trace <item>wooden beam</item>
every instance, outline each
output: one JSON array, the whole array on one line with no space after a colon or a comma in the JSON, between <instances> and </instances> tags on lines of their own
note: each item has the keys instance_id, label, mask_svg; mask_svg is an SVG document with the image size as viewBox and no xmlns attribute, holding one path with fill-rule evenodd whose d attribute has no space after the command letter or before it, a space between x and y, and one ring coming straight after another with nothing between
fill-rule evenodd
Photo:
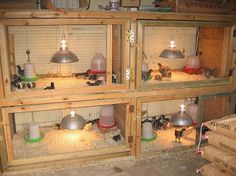
<instances>
[{"instance_id":1,"label":"wooden beam","mask_svg":"<svg viewBox=\"0 0 236 176\"><path fill-rule=\"evenodd\" d=\"M106 48L107 46L107 52L106 67L106 81L107 85L111 85L112 83L112 25L107 25L107 43Z\"/></svg>"},{"instance_id":2,"label":"wooden beam","mask_svg":"<svg viewBox=\"0 0 236 176\"><path fill-rule=\"evenodd\" d=\"M59 103L45 104L39 105L21 106L9 107L3 108L4 112L4 113L8 113L25 112L36 111L53 110L58 109L75 108L79 108L93 106L97 106L113 104L123 104L121 103L128 104L126 103L130 104L130 100L126 98L118 98L114 99L109 99L99 100L87 101L77 102Z\"/></svg>"},{"instance_id":3,"label":"wooden beam","mask_svg":"<svg viewBox=\"0 0 236 176\"><path fill-rule=\"evenodd\" d=\"M111 24L125 24L127 20L125 19L86 19L81 19L75 18L77 19L46 19L48 20L42 19L0 19L0 22L5 25L8 26L23 26L21 25L29 26L48 25L75 25L98 24L102 25Z\"/></svg>"},{"instance_id":4,"label":"wooden beam","mask_svg":"<svg viewBox=\"0 0 236 176\"><path fill-rule=\"evenodd\" d=\"M224 21L235 22L236 20L236 16L234 15L225 15L219 14L221 15L210 14L188 13L163 12L150 12L146 11L132 12L118 11L120 12L104 11L76 11L54 10L10 10L12 11L6 10L0 10L0 18L6 19L29 18L84 18L92 18L99 19L97 18L118 19L120 18L125 19L139 19L162 20L183 20L192 21L190 20L197 21Z\"/></svg>"}]
</instances>

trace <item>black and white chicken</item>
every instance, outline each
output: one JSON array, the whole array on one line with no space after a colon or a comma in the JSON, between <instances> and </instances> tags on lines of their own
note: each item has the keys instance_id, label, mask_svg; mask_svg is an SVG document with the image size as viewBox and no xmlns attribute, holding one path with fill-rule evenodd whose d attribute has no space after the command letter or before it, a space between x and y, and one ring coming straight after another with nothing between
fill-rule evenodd
<instances>
[{"instance_id":1,"label":"black and white chicken","mask_svg":"<svg viewBox=\"0 0 236 176\"><path fill-rule=\"evenodd\" d=\"M183 137L186 131L186 129L184 128L179 131L175 129L175 141L181 143L180 139L182 138L180 137Z\"/></svg>"}]
</instances>

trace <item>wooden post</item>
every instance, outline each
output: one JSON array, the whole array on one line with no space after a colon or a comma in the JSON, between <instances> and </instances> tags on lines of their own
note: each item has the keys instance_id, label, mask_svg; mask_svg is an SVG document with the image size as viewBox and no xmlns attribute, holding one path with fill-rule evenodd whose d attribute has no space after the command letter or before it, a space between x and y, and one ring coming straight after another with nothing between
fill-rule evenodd
<instances>
[{"instance_id":1,"label":"wooden post","mask_svg":"<svg viewBox=\"0 0 236 176\"><path fill-rule=\"evenodd\" d=\"M106 68L106 79L107 85L113 84L112 83L112 25L107 25L107 53Z\"/></svg>"},{"instance_id":2,"label":"wooden post","mask_svg":"<svg viewBox=\"0 0 236 176\"><path fill-rule=\"evenodd\" d=\"M2 51L1 53L1 47L0 49L0 99L3 98L4 98L4 89L3 82L2 69L2 62L1 64L2 59L1 55Z\"/></svg>"},{"instance_id":3,"label":"wooden post","mask_svg":"<svg viewBox=\"0 0 236 176\"><path fill-rule=\"evenodd\" d=\"M16 67L14 49L14 34L8 34L8 48L9 60L10 66L9 64L10 70L11 75L16 74Z\"/></svg>"},{"instance_id":4,"label":"wooden post","mask_svg":"<svg viewBox=\"0 0 236 176\"><path fill-rule=\"evenodd\" d=\"M1 174L1 173L5 171L7 167L7 161L8 163L7 157L7 153L6 149L5 140L3 126L4 125L3 122L2 115L0 112L0 176Z\"/></svg>"},{"instance_id":5,"label":"wooden post","mask_svg":"<svg viewBox=\"0 0 236 176\"><path fill-rule=\"evenodd\" d=\"M142 58L143 48L142 44L143 40L143 25L140 23L138 23L138 44L137 65L136 72L137 70L136 77L136 82L137 88L141 88L142 86L142 81L141 76L142 70L141 72L142 68L142 60L143 60Z\"/></svg>"},{"instance_id":6,"label":"wooden post","mask_svg":"<svg viewBox=\"0 0 236 176\"><path fill-rule=\"evenodd\" d=\"M0 53L1 51L0 55L2 68L5 68L2 70L2 74L3 86L0 86L0 88L3 87L5 92L4 91L5 96L10 93L10 86L11 82L10 78L10 74L7 51L7 39L6 30L4 26L5 25L0 24L0 32L1 30L0 37ZM0 94L1 96L1 92Z\"/></svg>"},{"instance_id":7,"label":"wooden post","mask_svg":"<svg viewBox=\"0 0 236 176\"><path fill-rule=\"evenodd\" d=\"M141 154L141 124L142 118L141 120L142 116L142 102L143 101L139 100L135 103L137 104L136 109L136 150L135 155L138 156Z\"/></svg>"},{"instance_id":8,"label":"wooden post","mask_svg":"<svg viewBox=\"0 0 236 176\"><path fill-rule=\"evenodd\" d=\"M136 20L132 21L131 22L131 30L133 30L135 34L135 38L133 43L131 44L130 49L130 67L133 71L132 76L130 80L130 87L128 88L132 89L135 89L136 72L135 70L137 69L135 69L136 59L136 46L137 48L136 41L136 37L137 33L136 26ZM137 71L139 71L138 68Z\"/></svg>"}]
</instances>

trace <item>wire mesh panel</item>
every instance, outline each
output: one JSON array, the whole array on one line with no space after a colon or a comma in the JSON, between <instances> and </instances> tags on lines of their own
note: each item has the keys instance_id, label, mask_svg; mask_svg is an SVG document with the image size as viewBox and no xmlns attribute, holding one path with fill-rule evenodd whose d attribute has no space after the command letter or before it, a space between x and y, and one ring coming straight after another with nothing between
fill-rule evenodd
<instances>
[{"instance_id":1,"label":"wire mesh panel","mask_svg":"<svg viewBox=\"0 0 236 176\"><path fill-rule=\"evenodd\" d=\"M196 131L194 126L178 127L173 126L170 122L172 115L178 112L180 104L184 101L187 109L190 103L191 99L180 99L170 100L142 103L142 118L141 137L142 135L141 144L141 152L143 153L151 151L156 151L171 150L178 149L182 147L191 146L195 144ZM153 132L153 136L150 134L150 138L146 138L148 131L145 126L151 121L151 125ZM182 133L182 129L186 129L187 130ZM176 130L178 134L176 137Z\"/></svg>"},{"instance_id":2,"label":"wire mesh panel","mask_svg":"<svg viewBox=\"0 0 236 176\"><path fill-rule=\"evenodd\" d=\"M131 131L127 129L127 108L127 104L112 104L114 105L95 106L67 109L61 109L41 111L35 111L11 113L8 116L10 124L11 134L11 139L13 151L13 160L18 160L35 158L48 156L52 156L60 154L67 154L79 152L94 151L101 149L109 149L113 147L117 147L126 145L127 137L126 131ZM63 129L60 123L65 116L71 113L73 111L84 119L86 123L82 130L71 130ZM31 129L32 124L39 127L40 136L36 139L30 137L36 132Z\"/></svg>"},{"instance_id":3,"label":"wire mesh panel","mask_svg":"<svg viewBox=\"0 0 236 176\"><path fill-rule=\"evenodd\" d=\"M174 85L170 83L181 83L186 86L196 84L196 82L203 83L222 81L226 81L227 75L226 70L229 69L226 63L230 63L232 60L226 57L228 51L226 51L229 43L225 42L231 37L230 30L227 26L217 24L191 23L174 21L170 22L165 21L161 22L147 21L140 21L138 27L140 47L138 53L138 66L140 70L138 70L138 78L137 82L139 86L145 85L156 84L159 86Z\"/></svg>"}]
</instances>

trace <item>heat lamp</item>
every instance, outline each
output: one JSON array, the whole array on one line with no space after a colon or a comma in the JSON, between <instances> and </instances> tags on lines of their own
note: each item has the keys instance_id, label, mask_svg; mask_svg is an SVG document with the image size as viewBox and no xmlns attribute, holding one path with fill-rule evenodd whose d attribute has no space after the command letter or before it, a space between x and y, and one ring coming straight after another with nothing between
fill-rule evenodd
<instances>
[{"instance_id":1,"label":"heat lamp","mask_svg":"<svg viewBox=\"0 0 236 176\"><path fill-rule=\"evenodd\" d=\"M55 53L51 58L50 62L57 63L71 63L79 61L78 57L73 52L69 50L68 51L68 46L67 42L65 38L65 34L62 34L62 37L60 43L60 50Z\"/></svg>"},{"instance_id":2,"label":"heat lamp","mask_svg":"<svg viewBox=\"0 0 236 176\"><path fill-rule=\"evenodd\" d=\"M160 57L165 58L169 58L173 59L178 58L184 58L184 56L182 52L180 50L176 49L176 45L173 39L172 41L171 39L170 44L168 49L164 49L160 54Z\"/></svg>"},{"instance_id":3,"label":"heat lamp","mask_svg":"<svg viewBox=\"0 0 236 176\"><path fill-rule=\"evenodd\" d=\"M86 123L85 119L81 116L77 114L76 113L75 111L71 111L70 114L66 115L61 121L60 126L62 129L73 130L78 130L83 129L86 124Z\"/></svg>"},{"instance_id":4,"label":"heat lamp","mask_svg":"<svg viewBox=\"0 0 236 176\"><path fill-rule=\"evenodd\" d=\"M189 115L184 111L186 111L186 107L184 103L184 101L182 101L180 106L179 109L178 113L176 113L172 115L170 120L171 120L172 125L180 127L184 127L192 125L193 121L190 115Z\"/></svg>"}]
</instances>

